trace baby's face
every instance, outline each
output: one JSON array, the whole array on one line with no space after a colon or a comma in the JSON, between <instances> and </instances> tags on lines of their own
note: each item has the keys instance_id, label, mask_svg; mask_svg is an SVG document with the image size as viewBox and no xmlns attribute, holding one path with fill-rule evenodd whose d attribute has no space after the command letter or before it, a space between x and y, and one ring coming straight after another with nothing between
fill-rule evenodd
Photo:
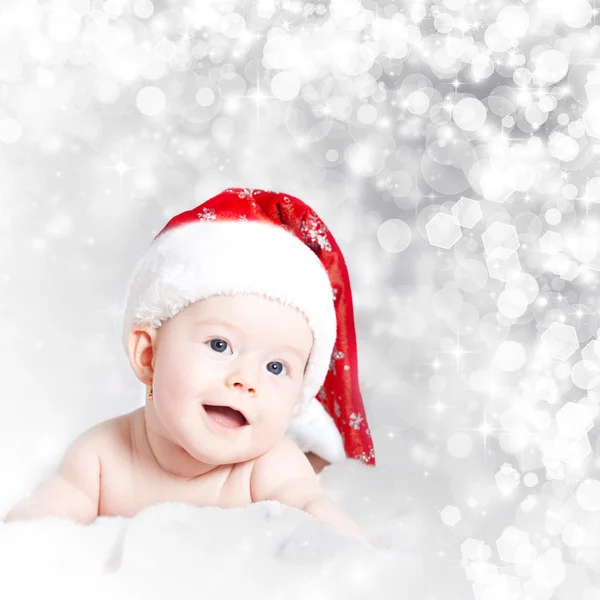
<instances>
[{"instance_id":1,"label":"baby's face","mask_svg":"<svg viewBox=\"0 0 600 600\"><path fill-rule=\"evenodd\" d=\"M157 331L154 359L153 408L161 425L170 438L198 460L208 464L230 464L252 459L265 453L283 437L300 396L305 369L313 341L313 335L303 314L295 309L256 295L235 295L231 296L214 296L194 303L163 324ZM202 405L219 405L237 408L247 417L248 425L227 429L216 425Z\"/></svg>"}]
</instances>

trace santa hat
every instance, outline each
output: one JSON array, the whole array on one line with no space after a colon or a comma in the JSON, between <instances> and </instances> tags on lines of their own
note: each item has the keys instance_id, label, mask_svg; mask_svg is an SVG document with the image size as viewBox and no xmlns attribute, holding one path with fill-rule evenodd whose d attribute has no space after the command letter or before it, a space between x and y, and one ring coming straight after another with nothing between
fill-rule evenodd
<instances>
[{"instance_id":1,"label":"santa hat","mask_svg":"<svg viewBox=\"0 0 600 600\"><path fill-rule=\"evenodd\" d=\"M300 200L290 195L257 189L229 188L193 209L174 216L159 233L137 266L132 279L125 315L123 341L126 348L128 335L133 325L144 323L156 328L190 304L213 295L257 294L296 308L304 314L312 331L314 340L304 377L302 396L286 433L305 452L311 451L332 463L349 457L371 465L375 464L374 449L359 388L353 307L349 277L342 253L331 233L312 209Z\"/></svg>"}]
</instances>

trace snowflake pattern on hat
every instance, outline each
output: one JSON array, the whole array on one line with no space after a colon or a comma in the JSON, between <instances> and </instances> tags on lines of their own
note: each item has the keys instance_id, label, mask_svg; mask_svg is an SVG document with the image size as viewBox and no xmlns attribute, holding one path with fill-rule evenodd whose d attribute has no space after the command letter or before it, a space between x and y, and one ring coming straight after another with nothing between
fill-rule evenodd
<instances>
[{"instance_id":1,"label":"snowflake pattern on hat","mask_svg":"<svg viewBox=\"0 0 600 600\"><path fill-rule=\"evenodd\" d=\"M306 222L302 223L300 227L304 240L308 245L314 247L316 245L327 252L331 252L332 248L327 236L328 231L325 225L314 215L310 215L308 218L309 221L308 225Z\"/></svg>"},{"instance_id":2,"label":"snowflake pattern on hat","mask_svg":"<svg viewBox=\"0 0 600 600\"><path fill-rule=\"evenodd\" d=\"M197 213L198 219L201 221L205 221L214 220L216 219L216 215L214 210L211 210L207 208L203 208L203 210L201 213Z\"/></svg>"},{"instance_id":3,"label":"snowflake pattern on hat","mask_svg":"<svg viewBox=\"0 0 600 600\"><path fill-rule=\"evenodd\" d=\"M251 199L254 196L259 194L263 192L264 191L257 189L245 188L238 192L238 196L240 199L249 198ZM234 190L227 190L230 191L236 191Z\"/></svg>"},{"instance_id":4,"label":"snowflake pattern on hat","mask_svg":"<svg viewBox=\"0 0 600 600\"><path fill-rule=\"evenodd\" d=\"M350 417L349 424L353 429L358 430L361 422L363 422L363 418L360 414L351 413Z\"/></svg>"},{"instance_id":5,"label":"snowflake pattern on hat","mask_svg":"<svg viewBox=\"0 0 600 600\"><path fill-rule=\"evenodd\" d=\"M329 368L330 371L333 371L334 374L337 374L335 361L339 360L343 358L344 358L344 353L336 350L335 347L334 347L330 361Z\"/></svg>"}]
</instances>

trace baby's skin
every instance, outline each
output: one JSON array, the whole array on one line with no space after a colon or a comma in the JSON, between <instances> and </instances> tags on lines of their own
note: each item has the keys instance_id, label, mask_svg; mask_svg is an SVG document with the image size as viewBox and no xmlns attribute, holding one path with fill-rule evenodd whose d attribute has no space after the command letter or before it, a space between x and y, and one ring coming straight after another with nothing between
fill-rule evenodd
<instances>
[{"instance_id":1,"label":"baby's skin","mask_svg":"<svg viewBox=\"0 0 600 600\"><path fill-rule=\"evenodd\" d=\"M327 463L314 455L307 456L284 434L300 397L304 373L314 338L304 315L293 308L257 295L213 296L190 305L156 329L144 324L132 327L128 342L129 359L135 374L148 388L145 407L96 425L80 436L67 450L57 470L7 514L5 521L53 515L71 518L86 525L99 516L133 516L148 505L176 500L198 506L239 507L265 500L278 501L301 510L368 545L360 528L344 513L321 486L316 474Z\"/></svg>"}]
</instances>

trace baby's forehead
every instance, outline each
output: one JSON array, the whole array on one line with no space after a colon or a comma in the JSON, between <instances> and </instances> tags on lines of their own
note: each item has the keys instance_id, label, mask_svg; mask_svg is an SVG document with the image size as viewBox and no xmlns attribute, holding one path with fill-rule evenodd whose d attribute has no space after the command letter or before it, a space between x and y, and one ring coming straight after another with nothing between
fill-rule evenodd
<instances>
[{"instance_id":1,"label":"baby's forehead","mask_svg":"<svg viewBox=\"0 0 600 600\"><path fill-rule=\"evenodd\" d=\"M255 295L216 296L216 295L195 302L184 309L180 315L175 315L175 319L180 319L185 331L192 327L207 327L211 325L221 325L249 335L262 338L266 341L270 339L277 340L294 345L299 350L310 351L314 340L312 331L304 314L295 307L285 305L276 300Z\"/></svg>"},{"instance_id":2,"label":"baby's forehead","mask_svg":"<svg viewBox=\"0 0 600 600\"><path fill-rule=\"evenodd\" d=\"M234 294L215 294L195 301L189 306L194 310L201 310L221 309L229 307L232 308L239 306L270 307L278 307L287 308L279 300L259 294L249 293L238 293Z\"/></svg>"},{"instance_id":3,"label":"baby's forehead","mask_svg":"<svg viewBox=\"0 0 600 600\"><path fill-rule=\"evenodd\" d=\"M216 295L201 299L191 304L185 309L188 315L192 318L203 320L218 319L225 319L232 323L246 323L263 322L270 325L281 321L285 322L289 321L308 326L308 321L303 313L296 307L284 304L278 300L255 294L237 294L233 295Z\"/></svg>"}]
</instances>

